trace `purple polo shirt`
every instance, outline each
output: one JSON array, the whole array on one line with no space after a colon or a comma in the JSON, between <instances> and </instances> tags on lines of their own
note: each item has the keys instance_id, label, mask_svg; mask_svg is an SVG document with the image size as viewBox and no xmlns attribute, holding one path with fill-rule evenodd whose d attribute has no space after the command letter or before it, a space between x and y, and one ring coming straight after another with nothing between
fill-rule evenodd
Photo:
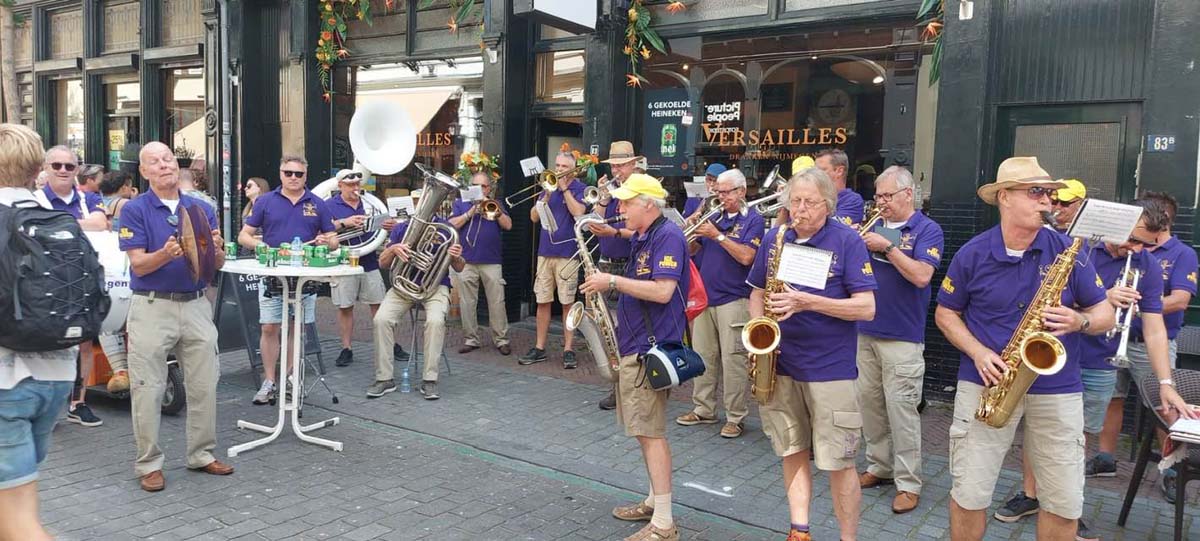
<instances>
[{"instance_id":1,"label":"purple polo shirt","mask_svg":"<svg viewBox=\"0 0 1200 541\"><path fill-rule=\"evenodd\" d=\"M392 229L389 239L388 245L400 243L411 221L398 224ZM447 287L451 287L451 284L448 271L439 283ZM441 217L435 217L433 221L439 223L449 224L447 220ZM392 265L396 265L394 261Z\"/></svg>"},{"instance_id":2,"label":"purple polo shirt","mask_svg":"<svg viewBox=\"0 0 1200 541\"><path fill-rule=\"evenodd\" d=\"M87 217L81 212L80 197L82 197L84 204L87 208L87 213L98 212L104 212L103 207L103 200L101 195L93 192L85 192L77 188L73 188L75 194L71 201L67 202L62 199L46 184L42 189L44 194L54 210L64 211L70 214L77 219L83 219Z\"/></svg>"},{"instance_id":3,"label":"purple polo shirt","mask_svg":"<svg viewBox=\"0 0 1200 541\"><path fill-rule=\"evenodd\" d=\"M1142 296L1138 304L1138 310L1143 313L1162 313L1162 293L1163 283L1158 262L1149 251L1144 250L1132 256L1131 269L1136 269L1142 272L1137 289ZM1089 369L1115 370L1117 368L1105 360L1114 355L1119 345L1119 335L1115 335L1111 340L1102 335L1083 335L1078 341L1077 353L1082 368ZM1096 246L1091 253L1091 261L1106 288L1113 288L1121 278L1126 261L1125 257L1115 258L1101 246ZM1135 314L1134 320L1139 322L1140 316Z\"/></svg>"},{"instance_id":4,"label":"purple polo shirt","mask_svg":"<svg viewBox=\"0 0 1200 541\"><path fill-rule=\"evenodd\" d=\"M858 374L856 365L857 343L856 323L810 311L804 311L793 314L779 324L782 336L778 351L778 371L798 381L813 382L857 379ZM855 231L830 216L813 237L801 244L834 253L824 290L790 284L796 290L834 299L845 299L856 293L875 290L877 286L867 249ZM765 234L747 279L750 286L760 289L765 288L767 267L773 252L779 227L774 227ZM797 236L794 229L785 228L784 244L796 242Z\"/></svg>"},{"instance_id":5,"label":"purple polo shirt","mask_svg":"<svg viewBox=\"0 0 1200 541\"><path fill-rule=\"evenodd\" d=\"M858 193L846 187L838 192L835 216L838 220L847 225L860 224L864 218L864 200Z\"/></svg>"},{"instance_id":6,"label":"purple polo shirt","mask_svg":"<svg viewBox=\"0 0 1200 541\"><path fill-rule=\"evenodd\" d=\"M617 236L599 238L599 247L600 255L605 258L611 260L627 258L630 252L631 243L629 239L625 239ZM619 215L619 206L618 201L613 197L605 208L604 217L606 220ZM619 230L625 226L625 221L621 221L608 224ZM618 182L614 181L609 189L614 189L620 186Z\"/></svg>"},{"instance_id":7,"label":"purple polo shirt","mask_svg":"<svg viewBox=\"0 0 1200 541\"><path fill-rule=\"evenodd\" d=\"M344 200L340 192L335 194L325 202L331 221L345 219L357 215L365 215L365 209L361 198L356 206L352 206ZM378 254L373 251L360 257L360 264L366 272L378 270ZM347 241L355 244L365 242L373 235L364 233Z\"/></svg>"},{"instance_id":8,"label":"purple polo shirt","mask_svg":"<svg viewBox=\"0 0 1200 541\"><path fill-rule=\"evenodd\" d=\"M698 265L708 298L708 306L720 306L736 300L748 298L751 287L745 282L750 267L737 262L729 252L714 239L699 237L700 247L696 257L704 262ZM732 217L724 212L715 222L717 229L726 235L730 241L758 249L761 243L764 230L764 220L761 215L752 209L746 209L745 214L735 212Z\"/></svg>"},{"instance_id":9,"label":"purple polo shirt","mask_svg":"<svg viewBox=\"0 0 1200 541\"><path fill-rule=\"evenodd\" d=\"M459 230L459 238L463 248L463 256L467 263L474 264L500 264L502 260L501 239L501 230L499 222L485 219L481 213L477 213ZM473 203L459 200L453 203L452 216L457 217L465 213L472 207ZM506 205L498 201L503 213L508 212Z\"/></svg>"},{"instance_id":10,"label":"purple polo shirt","mask_svg":"<svg viewBox=\"0 0 1200 541\"><path fill-rule=\"evenodd\" d=\"M703 200L702 198L688 197L685 203L684 212L683 210L682 216L686 218L692 215L700 206Z\"/></svg>"},{"instance_id":11,"label":"purple polo shirt","mask_svg":"<svg viewBox=\"0 0 1200 541\"><path fill-rule=\"evenodd\" d=\"M281 187L260 196L255 202L250 216L246 218L245 224L261 229L263 242L272 247L278 247L284 243L289 243L297 236L303 241L313 240L319 233L334 231L334 226L326 202L307 189L295 204L281 193Z\"/></svg>"},{"instance_id":12,"label":"purple polo shirt","mask_svg":"<svg viewBox=\"0 0 1200 541\"><path fill-rule=\"evenodd\" d=\"M201 200L182 194L177 210L174 214L151 189L132 200L122 208L121 226L118 232L120 250L142 249L149 253L161 249L170 237L178 234L178 226L168 222L172 215L178 216L180 208L197 206L202 209L208 219L211 230L218 229L218 222L211 208ZM131 289L137 291L181 292L185 293L204 290L209 285L201 281L193 282L187 262L184 257L177 257L151 273L142 276L131 270Z\"/></svg>"},{"instance_id":13,"label":"purple polo shirt","mask_svg":"<svg viewBox=\"0 0 1200 541\"><path fill-rule=\"evenodd\" d=\"M917 287L906 279L894 265L887 261L876 261L872 264L879 287L876 295L875 320L859 323L859 333L879 338L899 340L916 343L923 343L927 316L931 295L931 286ZM944 247L942 230L938 224L917 210L900 228L901 238L894 249L913 259L928 264L936 270L940 264L940 258Z\"/></svg>"},{"instance_id":14,"label":"purple polo shirt","mask_svg":"<svg viewBox=\"0 0 1200 541\"><path fill-rule=\"evenodd\" d=\"M1151 252L1161 267L1161 275L1163 282L1163 296L1168 295L1176 290L1186 290L1194 296L1197 292L1197 272L1198 268L1196 252L1192 247L1172 236L1169 240ZM1169 339L1175 339L1183 325L1186 310L1164 315L1164 321ZM1130 339L1141 340L1141 320L1135 317Z\"/></svg>"},{"instance_id":15,"label":"purple polo shirt","mask_svg":"<svg viewBox=\"0 0 1200 541\"><path fill-rule=\"evenodd\" d=\"M549 196L548 205L556 220L558 228L553 236L546 230L541 228L538 250L538 256L570 258L578 248L574 235L574 229L575 220L567 206L563 192L557 189ZM573 195L576 201L582 202L586 185L578 179L573 179L567 188Z\"/></svg>"},{"instance_id":16,"label":"purple polo shirt","mask_svg":"<svg viewBox=\"0 0 1200 541\"><path fill-rule=\"evenodd\" d=\"M680 228L662 216L647 231L644 236L636 233L631 241L630 260L626 266L624 276L636 280L670 279L677 280L677 288L667 303L661 304L649 301L642 301L630 295L619 295L617 328L619 347L621 356L646 353L650 348L645 321L647 315L657 343L681 342L687 323L685 312L686 304L685 296L689 286L689 263L686 241ZM645 306L646 316L643 315L641 306Z\"/></svg>"},{"instance_id":17,"label":"purple polo shirt","mask_svg":"<svg viewBox=\"0 0 1200 541\"><path fill-rule=\"evenodd\" d=\"M972 238L956 253L942 282L937 299L938 304L963 315L968 329L983 345L1000 355L1020 322L1042 281L1044 272L1072 242L1069 237L1048 228L1039 228L1037 237L1020 258L1007 255L999 225ZM1085 254L1079 254L1062 297L1062 305L1090 307L1106 300L1106 291L1091 262L1084 266ZM1066 366L1056 375L1038 377L1029 390L1033 394L1057 394L1082 392L1079 360L1072 355L1068 355ZM983 385L973 360L962 353L957 379ZM1068 352L1077 351L1078 332L1059 337Z\"/></svg>"}]
</instances>

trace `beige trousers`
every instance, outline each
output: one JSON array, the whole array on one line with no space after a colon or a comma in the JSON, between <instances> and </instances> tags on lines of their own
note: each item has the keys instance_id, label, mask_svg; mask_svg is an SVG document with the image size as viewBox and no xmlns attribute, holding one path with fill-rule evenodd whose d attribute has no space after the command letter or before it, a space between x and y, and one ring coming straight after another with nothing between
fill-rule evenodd
<instances>
[{"instance_id":1,"label":"beige trousers","mask_svg":"<svg viewBox=\"0 0 1200 541\"><path fill-rule=\"evenodd\" d=\"M211 303L204 297L183 303L134 295L127 320L129 343L128 365L131 389L133 429L137 448L135 471L139 477L163 468L164 456L158 444L162 400L167 380L167 355L174 351L184 376L187 412L186 427L187 468L201 468L216 460L211 451L216 447L216 390L219 374L217 351L217 331L213 323Z\"/></svg>"},{"instance_id":2,"label":"beige trousers","mask_svg":"<svg viewBox=\"0 0 1200 541\"><path fill-rule=\"evenodd\" d=\"M374 330L374 343L376 351L375 364L375 380L380 381L393 380L394 364L393 348L396 326L406 317L414 303L397 293L397 289L393 288L388 291L373 320ZM423 305L425 312L423 381L437 381L439 364L442 354L445 335L445 322L449 307L450 293L447 286L438 286L437 290Z\"/></svg>"},{"instance_id":3,"label":"beige trousers","mask_svg":"<svg viewBox=\"0 0 1200 541\"><path fill-rule=\"evenodd\" d=\"M750 387L747 355L741 343L740 331L730 326L736 323L744 323L748 318L748 299L739 299L722 305L706 308L693 322L693 339L695 350L705 361L706 371L694 379L693 400L695 413L702 417L711 418L716 417L718 381L723 389L722 402L725 408L727 422L740 423L748 413L747 399Z\"/></svg>"},{"instance_id":4,"label":"beige trousers","mask_svg":"<svg viewBox=\"0 0 1200 541\"><path fill-rule=\"evenodd\" d=\"M923 355L924 344L881 338L859 334L857 352L859 402L861 410L868 471L879 478L894 478L897 490L920 494L922 483L921 445L922 441L920 416L917 410L922 395L925 366Z\"/></svg>"},{"instance_id":5,"label":"beige trousers","mask_svg":"<svg viewBox=\"0 0 1200 541\"><path fill-rule=\"evenodd\" d=\"M500 264L467 264L462 272L451 274L459 294L461 316L464 332L464 344L471 346L480 346L478 335L477 305L481 282L487 298L489 322L492 330L492 341L497 347L510 343L507 336L508 324L505 306L504 284Z\"/></svg>"}]
</instances>

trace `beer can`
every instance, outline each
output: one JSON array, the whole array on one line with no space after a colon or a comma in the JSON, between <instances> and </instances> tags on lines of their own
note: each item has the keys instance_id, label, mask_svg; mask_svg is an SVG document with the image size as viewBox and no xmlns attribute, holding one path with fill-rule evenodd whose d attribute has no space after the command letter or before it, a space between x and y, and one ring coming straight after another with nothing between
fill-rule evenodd
<instances>
[{"instance_id":1,"label":"beer can","mask_svg":"<svg viewBox=\"0 0 1200 541\"><path fill-rule=\"evenodd\" d=\"M328 248L322 244L321 246L316 246L314 250L314 256L319 259L326 259L328 255Z\"/></svg>"},{"instance_id":2,"label":"beer can","mask_svg":"<svg viewBox=\"0 0 1200 541\"><path fill-rule=\"evenodd\" d=\"M348 263L350 256L350 248L342 246L339 251L339 262L343 264Z\"/></svg>"},{"instance_id":3,"label":"beer can","mask_svg":"<svg viewBox=\"0 0 1200 541\"><path fill-rule=\"evenodd\" d=\"M225 245L226 259L233 260L237 258L238 244L235 242L226 242Z\"/></svg>"},{"instance_id":4,"label":"beer can","mask_svg":"<svg viewBox=\"0 0 1200 541\"><path fill-rule=\"evenodd\" d=\"M304 245L303 252L304 264L307 265L307 261L311 259L315 252L315 247L312 245Z\"/></svg>"}]
</instances>

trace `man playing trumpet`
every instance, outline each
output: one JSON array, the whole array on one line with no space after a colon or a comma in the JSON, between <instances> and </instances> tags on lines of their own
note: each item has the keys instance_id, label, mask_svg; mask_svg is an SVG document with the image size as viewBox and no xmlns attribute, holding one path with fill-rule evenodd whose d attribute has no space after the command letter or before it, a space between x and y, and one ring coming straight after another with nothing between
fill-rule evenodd
<instances>
[{"instance_id":1,"label":"man playing trumpet","mask_svg":"<svg viewBox=\"0 0 1200 541\"><path fill-rule=\"evenodd\" d=\"M693 322L693 339L696 352L706 361L706 371L695 379L693 391L694 410L677 418L676 423L685 426L716 423L717 387L720 382L726 421L719 434L725 438L737 438L744 430L743 420L748 412L747 398L749 386L745 353L740 343L740 335L733 325L744 321L750 292L746 277L762 239L765 221L757 211L745 206L746 178L739 169L729 169L718 176L714 192L723 206L715 218L697 226L690 249L694 257L700 260L699 269L708 297L708 306Z\"/></svg>"},{"instance_id":2,"label":"man playing trumpet","mask_svg":"<svg viewBox=\"0 0 1200 541\"><path fill-rule=\"evenodd\" d=\"M512 219L505 211L502 203L494 198L494 188L490 173L484 169L471 174L471 184L480 187L484 198L478 202L455 201L449 223L459 231L459 237L464 244L463 257L466 263L463 270L452 274L452 281L459 293L461 317L464 331L464 342L457 353L464 354L480 348L476 308L481 284L487 296L489 325L492 331L492 340L501 354L506 356L512 354L507 334L508 326L502 270L501 232L512 229ZM489 200L497 206L494 215L490 215L481 208Z\"/></svg>"},{"instance_id":3,"label":"man playing trumpet","mask_svg":"<svg viewBox=\"0 0 1200 541\"><path fill-rule=\"evenodd\" d=\"M788 205L792 222L766 232L746 281L752 288L748 312L752 319L771 313L778 320L780 340L776 351L778 372L771 397L759 407L763 428L778 456L782 457L784 482L791 521L790 541L810 541L809 508L812 497L810 453L814 454L816 467L829 472L833 506L843 540L854 541L860 515L861 493L855 470L862 420L856 388L856 323L874 318L876 284L866 248L856 232L833 217L838 198L832 181L820 169L809 168L791 177L788 187ZM768 277L768 267L777 268L787 246L804 247L832 255L828 269L809 269L813 272L829 274L823 289L788 283L778 275Z\"/></svg>"}]
</instances>

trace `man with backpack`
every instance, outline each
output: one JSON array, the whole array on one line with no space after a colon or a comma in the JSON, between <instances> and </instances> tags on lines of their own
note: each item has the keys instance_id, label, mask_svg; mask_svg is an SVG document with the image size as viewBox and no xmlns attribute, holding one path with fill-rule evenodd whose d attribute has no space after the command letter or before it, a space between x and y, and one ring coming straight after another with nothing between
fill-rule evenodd
<instances>
[{"instance_id":1,"label":"man with backpack","mask_svg":"<svg viewBox=\"0 0 1200 541\"><path fill-rule=\"evenodd\" d=\"M38 514L38 495L37 488L38 466L45 458L50 445L50 435L65 404L75 378L75 358L78 348L71 346L32 351L9 349L22 339L15 333L7 317L16 317L8 308L0 319L0 368L0 434L6 434L4 446L0 446L0 539L18 539L39 540L52 538L41 526ZM24 125L0 124L0 254L0 297L15 295L16 275L7 270L17 256L11 249L19 213L18 207L37 209L50 207L38 203L31 190L43 160L43 146L39 136ZM27 313L32 317L36 304L27 302ZM4 306L10 306L13 299L9 296Z\"/></svg>"},{"instance_id":2,"label":"man with backpack","mask_svg":"<svg viewBox=\"0 0 1200 541\"><path fill-rule=\"evenodd\" d=\"M187 468L214 475L230 475L234 468L217 460L212 453L216 446L216 388L219 375L217 360L217 331L213 321L211 304L203 294L209 285L203 278L194 279L185 257L178 228L182 222L181 214L194 207L200 208L207 219L216 255L215 268L224 264L224 245L213 210L200 200L181 193L179 185L179 166L171 149L161 142L150 142L141 149L139 171L149 182L150 190L125 206L118 235L121 249L129 255L133 296L127 323L129 351L128 362L131 385L133 427L137 448L135 467L143 491L156 492L166 488L163 473L164 455L158 444L162 397L166 386L168 353L174 350L184 374L187 410Z\"/></svg>"}]
</instances>

